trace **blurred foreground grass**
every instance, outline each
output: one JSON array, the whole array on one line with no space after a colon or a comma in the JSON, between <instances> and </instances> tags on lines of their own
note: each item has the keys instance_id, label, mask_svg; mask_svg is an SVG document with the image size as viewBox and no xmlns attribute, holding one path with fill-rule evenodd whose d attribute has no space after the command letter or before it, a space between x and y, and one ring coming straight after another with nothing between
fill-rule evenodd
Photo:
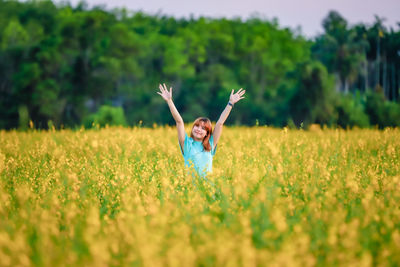
<instances>
[{"instance_id":1,"label":"blurred foreground grass","mask_svg":"<svg viewBox=\"0 0 400 267\"><path fill-rule=\"evenodd\" d=\"M100 130L23 132L0 131L0 266L204 266L331 266L335 265L360 266L400 266L400 129L372 130L336 130L310 131L263 128L225 128L213 162L214 172L209 178L215 186L198 182L195 187L190 176L185 175L175 128L163 127L154 129L132 128L109 128Z\"/></svg>"}]
</instances>

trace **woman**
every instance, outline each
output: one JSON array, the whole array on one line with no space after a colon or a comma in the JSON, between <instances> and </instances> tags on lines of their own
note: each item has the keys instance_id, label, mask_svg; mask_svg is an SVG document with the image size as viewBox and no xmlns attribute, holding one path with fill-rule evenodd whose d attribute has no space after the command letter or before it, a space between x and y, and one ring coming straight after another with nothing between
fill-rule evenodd
<instances>
[{"instance_id":1,"label":"woman","mask_svg":"<svg viewBox=\"0 0 400 267\"><path fill-rule=\"evenodd\" d=\"M221 115L215 126L214 131L212 129L211 121L207 118L203 117L196 119L192 128L190 137L185 133L183 120L176 108L172 100L172 87L168 90L165 84L159 86L160 92L157 92L167 103L174 119L176 123L180 148L184 158L185 166L193 167L200 176L203 177L212 172L212 159L215 154L217 145L222 132L222 127L233 107L235 103L244 98L245 90L239 89L235 94L233 89L232 91L228 103Z\"/></svg>"}]
</instances>

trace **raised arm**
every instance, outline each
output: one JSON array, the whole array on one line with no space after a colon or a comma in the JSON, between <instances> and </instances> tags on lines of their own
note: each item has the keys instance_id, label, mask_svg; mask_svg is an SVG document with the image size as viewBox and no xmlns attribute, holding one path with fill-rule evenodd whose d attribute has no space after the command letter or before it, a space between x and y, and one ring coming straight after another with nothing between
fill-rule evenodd
<instances>
[{"instance_id":1,"label":"raised arm","mask_svg":"<svg viewBox=\"0 0 400 267\"><path fill-rule=\"evenodd\" d=\"M223 124L224 124L232 109L234 104L245 97L242 96L245 94L245 89L244 91L241 87L235 94L233 88L231 92L229 101L227 105L220 116L215 126L213 133L214 142L214 146L213 149L214 149L218 142L222 132Z\"/></svg>"},{"instance_id":2,"label":"raised arm","mask_svg":"<svg viewBox=\"0 0 400 267\"><path fill-rule=\"evenodd\" d=\"M165 82L163 85L159 85L160 92L156 92L160 95L161 95L168 105L171 113L176 123L178 134L178 138L181 148L183 150L185 137L184 122L178 111L175 106L172 100L172 86L168 92Z\"/></svg>"}]
</instances>

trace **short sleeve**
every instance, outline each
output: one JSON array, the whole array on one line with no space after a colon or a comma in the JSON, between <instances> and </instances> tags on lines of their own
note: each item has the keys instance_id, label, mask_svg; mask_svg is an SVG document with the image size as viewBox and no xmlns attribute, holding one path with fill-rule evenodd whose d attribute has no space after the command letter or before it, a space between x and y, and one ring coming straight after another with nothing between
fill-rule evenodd
<instances>
[{"instance_id":1,"label":"short sleeve","mask_svg":"<svg viewBox=\"0 0 400 267\"><path fill-rule=\"evenodd\" d=\"M178 142L182 155L188 155L190 146L190 139L186 133L185 132L184 146L183 148L180 146L179 139Z\"/></svg>"},{"instance_id":2,"label":"short sleeve","mask_svg":"<svg viewBox=\"0 0 400 267\"><path fill-rule=\"evenodd\" d=\"M211 154L214 156L216 152L217 146L217 144L214 149L214 139L212 134L210 138L209 142L210 140L211 150Z\"/></svg>"}]
</instances>

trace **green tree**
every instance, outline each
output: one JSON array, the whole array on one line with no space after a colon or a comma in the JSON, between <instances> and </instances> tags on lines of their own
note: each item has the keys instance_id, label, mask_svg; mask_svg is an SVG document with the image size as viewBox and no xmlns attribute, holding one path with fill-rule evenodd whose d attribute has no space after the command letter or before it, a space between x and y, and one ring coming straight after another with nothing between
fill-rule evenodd
<instances>
[{"instance_id":1,"label":"green tree","mask_svg":"<svg viewBox=\"0 0 400 267\"><path fill-rule=\"evenodd\" d=\"M347 21L336 11L331 11L322 23L325 33L317 38L315 44L312 49L316 58L322 61L327 67L330 72L337 75L339 79L339 91L348 93L350 85L355 82L359 74L362 70L362 64L365 60L364 46L364 42L359 42L356 32L352 29L348 29Z\"/></svg>"},{"instance_id":2,"label":"green tree","mask_svg":"<svg viewBox=\"0 0 400 267\"><path fill-rule=\"evenodd\" d=\"M335 113L333 102L334 98L333 83L333 79L328 73L325 67L319 62L311 61L300 65L294 75L297 81L296 92L293 96L290 102L290 109L293 122L299 127L302 123L305 127L313 123L332 125L336 122Z\"/></svg>"}]
</instances>

